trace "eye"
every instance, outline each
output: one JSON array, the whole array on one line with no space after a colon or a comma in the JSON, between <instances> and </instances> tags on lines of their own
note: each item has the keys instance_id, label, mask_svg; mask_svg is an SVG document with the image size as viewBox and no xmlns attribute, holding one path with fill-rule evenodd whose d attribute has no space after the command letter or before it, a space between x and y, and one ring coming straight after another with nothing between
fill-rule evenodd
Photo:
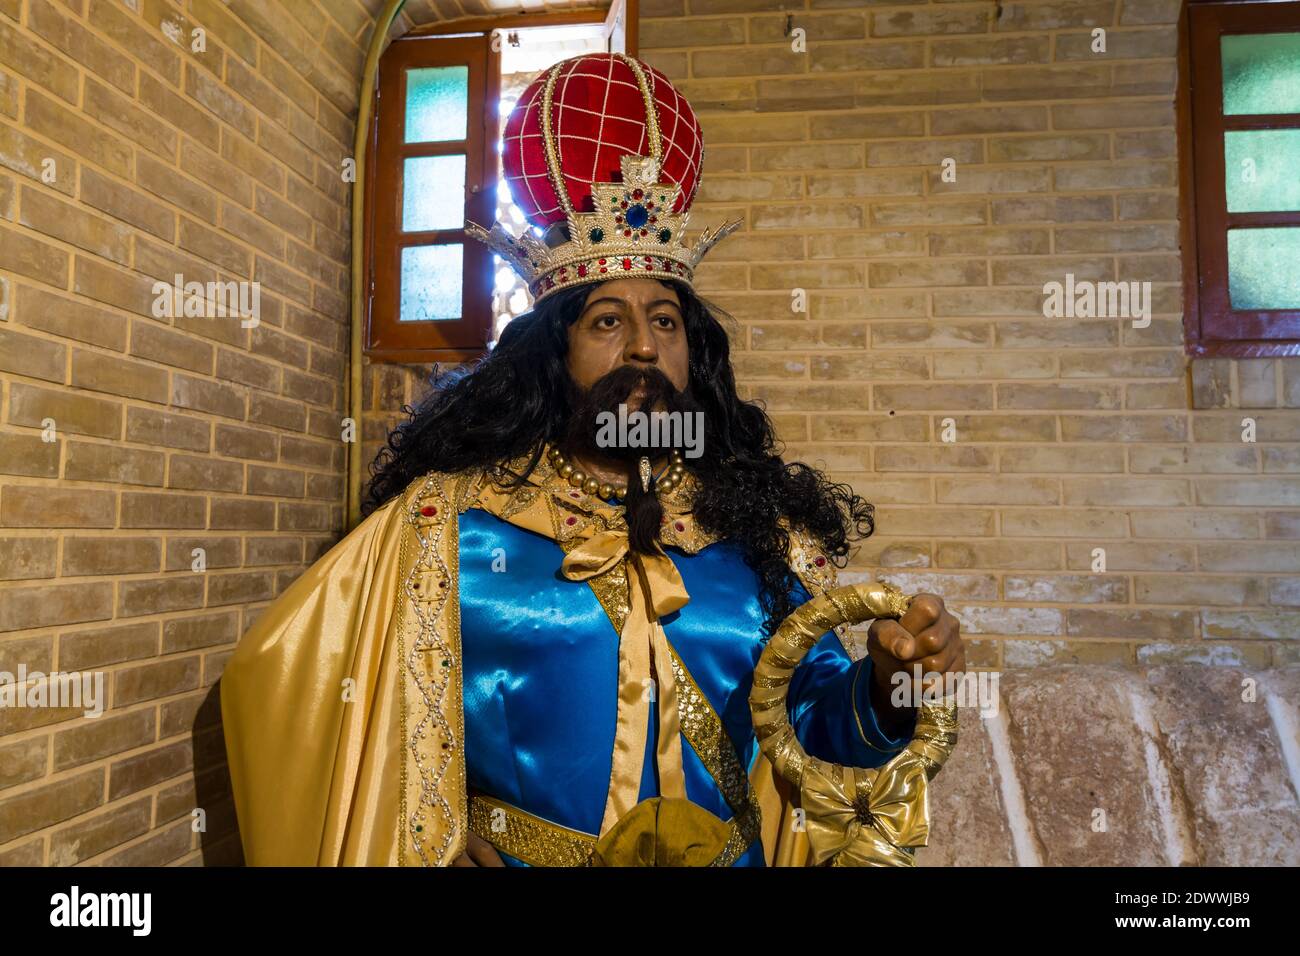
<instances>
[{"instance_id":1,"label":"eye","mask_svg":"<svg viewBox=\"0 0 1300 956\"><path fill-rule=\"evenodd\" d=\"M677 325L677 319L672 315L667 313L663 313L655 317L655 321L663 328L675 328Z\"/></svg>"},{"instance_id":2,"label":"eye","mask_svg":"<svg viewBox=\"0 0 1300 956\"><path fill-rule=\"evenodd\" d=\"M619 317L612 313L606 313L596 318L593 324L594 328L611 328L619 321Z\"/></svg>"}]
</instances>

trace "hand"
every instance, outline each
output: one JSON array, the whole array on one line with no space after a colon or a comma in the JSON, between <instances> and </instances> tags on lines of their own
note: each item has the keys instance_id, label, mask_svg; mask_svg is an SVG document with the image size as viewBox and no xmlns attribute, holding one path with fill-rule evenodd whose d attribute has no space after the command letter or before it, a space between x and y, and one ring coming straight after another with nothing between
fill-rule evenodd
<instances>
[{"instance_id":1,"label":"hand","mask_svg":"<svg viewBox=\"0 0 1300 956\"><path fill-rule=\"evenodd\" d=\"M890 706L890 694L897 685L893 676L901 671L912 681L912 701L919 701L921 692L934 681L916 683L912 672L918 663L923 673L961 672L965 668L964 647L959 631L959 622L945 607L941 597L931 594L918 594L912 600L908 610L900 620L876 620L869 629L868 652L872 660L874 681L872 701L887 733L891 733L890 727L907 726L910 722L910 710Z\"/></svg>"},{"instance_id":2,"label":"hand","mask_svg":"<svg viewBox=\"0 0 1300 956\"><path fill-rule=\"evenodd\" d=\"M454 860L451 865L461 867L489 866L502 867L506 865L494 847L485 840L471 831L468 835L466 851Z\"/></svg>"}]
</instances>

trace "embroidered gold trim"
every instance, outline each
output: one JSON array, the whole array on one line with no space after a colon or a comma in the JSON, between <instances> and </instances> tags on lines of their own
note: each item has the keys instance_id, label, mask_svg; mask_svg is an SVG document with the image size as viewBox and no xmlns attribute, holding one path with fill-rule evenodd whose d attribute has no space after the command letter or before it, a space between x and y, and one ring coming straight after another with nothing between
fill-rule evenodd
<instances>
[{"instance_id":1,"label":"embroidered gold trim","mask_svg":"<svg viewBox=\"0 0 1300 956\"><path fill-rule=\"evenodd\" d=\"M504 802L480 793L474 793L469 796L469 818L471 830L499 850L532 866L589 866L597 841L596 837L568 828L528 813Z\"/></svg>"},{"instance_id":2,"label":"embroidered gold trim","mask_svg":"<svg viewBox=\"0 0 1300 956\"><path fill-rule=\"evenodd\" d=\"M789 565L813 598L837 588L837 570L828 556L820 553L816 544L804 530L791 528L782 518L781 525L787 529L790 540ZM856 649L848 625L837 625L833 629L845 649L852 656ZM819 557L823 563L818 565Z\"/></svg>"},{"instance_id":3,"label":"embroidered gold trim","mask_svg":"<svg viewBox=\"0 0 1300 956\"><path fill-rule=\"evenodd\" d=\"M404 832L406 824L408 803L407 798L408 776L407 759L399 761L399 808L396 845L397 844L398 867L406 866L407 841ZM398 660L405 661L406 601L397 601L396 624ZM409 706L405 679L400 682L401 690L399 697L399 729L401 742L407 741ZM399 575L404 581L410 572L409 536L403 534L399 549Z\"/></svg>"},{"instance_id":4,"label":"embroidered gold trim","mask_svg":"<svg viewBox=\"0 0 1300 956\"><path fill-rule=\"evenodd\" d=\"M761 836L761 811L756 798L751 794L749 803L730 821L728 841L718 856L709 866L713 867L731 867Z\"/></svg>"},{"instance_id":5,"label":"embroidered gold trim","mask_svg":"<svg viewBox=\"0 0 1300 956\"><path fill-rule=\"evenodd\" d=\"M680 726L683 734L716 784L733 812L733 831L724 850L712 866L731 866L761 834L761 810L732 742L720 718L674 648L670 644L671 659L678 693Z\"/></svg>"},{"instance_id":6,"label":"embroidered gold trim","mask_svg":"<svg viewBox=\"0 0 1300 956\"><path fill-rule=\"evenodd\" d=\"M476 792L469 795L469 824L471 831L499 850L531 866L554 867L589 867L599 838L539 817L501 800ZM731 867L761 833L760 812L756 800L752 798L739 814L728 822L728 840L709 867Z\"/></svg>"},{"instance_id":7,"label":"embroidered gold trim","mask_svg":"<svg viewBox=\"0 0 1300 956\"><path fill-rule=\"evenodd\" d=\"M507 502L498 513L504 519L525 510L534 503L540 493L548 494L564 516L573 515L587 519L594 515L602 515L605 520L604 528L625 528L625 508L571 486L566 479L558 474L545 452L522 485L508 490L497 483L497 491L506 496ZM688 469L678 484L668 491L661 491L659 497L667 520L661 529L660 540L692 555L720 539L702 530L690 512L699 487L698 480ZM531 454L523 454L508 462L505 466L514 474L522 474L531 459ZM557 534L572 535L579 532L581 525L556 527Z\"/></svg>"},{"instance_id":8,"label":"embroidered gold trim","mask_svg":"<svg viewBox=\"0 0 1300 956\"><path fill-rule=\"evenodd\" d=\"M405 863L409 848L423 865L441 866L450 862L450 852L460 839L467 814L464 779L462 690L460 668L459 602L451 598L458 593L458 523L452 501L459 503L468 483L432 473L405 500L405 520L419 547L403 578L402 621L414 620L414 640L407 645L405 625L399 637L399 655L407 678L402 682L401 721L407 755L403 762L400 807L405 835L399 843L399 861ZM443 483L453 481L453 495L449 498Z\"/></svg>"}]
</instances>

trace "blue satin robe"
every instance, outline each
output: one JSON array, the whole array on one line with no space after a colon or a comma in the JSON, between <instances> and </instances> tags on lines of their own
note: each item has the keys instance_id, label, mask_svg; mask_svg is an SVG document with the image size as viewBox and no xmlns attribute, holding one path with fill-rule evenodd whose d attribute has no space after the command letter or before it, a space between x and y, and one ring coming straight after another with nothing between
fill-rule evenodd
<instances>
[{"instance_id":1,"label":"blue satin robe","mask_svg":"<svg viewBox=\"0 0 1300 956\"><path fill-rule=\"evenodd\" d=\"M470 787L544 819L590 834L599 833L609 785L617 712L618 634L588 583L568 581L559 572L564 553L558 543L474 507L460 516L459 559L467 775ZM719 715L746 769L759 754L748 705L753 670L763 647L758 575L745 564L739 546L722 540L693 555L668 547L690 596L689 604L660 620L668 639ZM797 668L788 695L791 722L802 745L814 757L863 768L881 765L911 740L885 737L870 706L871 661L852 662L835 634L828 632ZM682 739L686 797L726 821L733 813L691 746ZM650 729L639 800L659 795L654 766L656 722L651 701L646 716ZM739 866L764 866L761 842L757 841L736 861ZM793 596L798 604L809 599L801 586ZM503 853L506 864L525 865Z\"/></svg>"}]
</instances>

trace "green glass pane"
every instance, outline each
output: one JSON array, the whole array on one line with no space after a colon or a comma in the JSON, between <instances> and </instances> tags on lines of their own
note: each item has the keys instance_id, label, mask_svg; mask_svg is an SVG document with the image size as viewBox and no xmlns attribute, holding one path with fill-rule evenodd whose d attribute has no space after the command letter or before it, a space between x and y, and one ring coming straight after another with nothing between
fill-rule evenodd
<instances>
[{"instance_id":1,"label":"green glass pane","mask_svg":"<svg viewBox=\"0 0 1300 956\"><path fill-rule=\"evenodd\" d=\"M1227 206L1229 212L1284 211L1300 211L1300 129L1232 131L1225 132L1225 167Z\"/></svg>"},{"instance_id":2,"label":"green glass pane","mask_svg":"<svg viewBox=\"0 0 1300 956\"><path fill-rule=\"evenodd\" d=\"M1300 112L1300 33L1225 35L1221 37L1221 52L1223 83L1223 114L1228 115Z\"/></svg>"},{"instance_id":3,"label":"green glass pane","mask_svg":"<svg viewBox=\"0 0 1300 956\"><path fill-rule=\"evenodd\" d=\"M468 66L457 66L411 69L406 72L407 85L405 142L410 143L466 139L467 126L468 90Z\"/></svg>"},{"instance_id":4,"label":"green glass pane","mask_svg":"<svg viewBox=\"0 0 1300 956\"><path fill-rule=\"evenodd\" d=\"M421 321L459 319L462 315L462 273L463 247L459 244L406 247L402 250L401 269L400 321Z\"/></svg>"},{"instance_id":5,"label":"green glass pane","mask_svg":"<svg viewBox=\"0 0 1300 956\"><path fill-rule=\"evenodd\" d=\"M464 224L464 194L466 161L464 155L407 158L404 162L402 225L403 231L415 231L462 228Z\"/></svg>"},{"instance_id":6,"label":"green glass pane","mask_svg":"<svg viewBox=\"0 0 1300 956\"><path fill-rule=\"evenodd\" d=\"M1232 308L1238 310L1300 309L1300 227L1283 228L1230 229L1227 234L1228 250L1229 291Z\"/></svg>"}]
</instances>

